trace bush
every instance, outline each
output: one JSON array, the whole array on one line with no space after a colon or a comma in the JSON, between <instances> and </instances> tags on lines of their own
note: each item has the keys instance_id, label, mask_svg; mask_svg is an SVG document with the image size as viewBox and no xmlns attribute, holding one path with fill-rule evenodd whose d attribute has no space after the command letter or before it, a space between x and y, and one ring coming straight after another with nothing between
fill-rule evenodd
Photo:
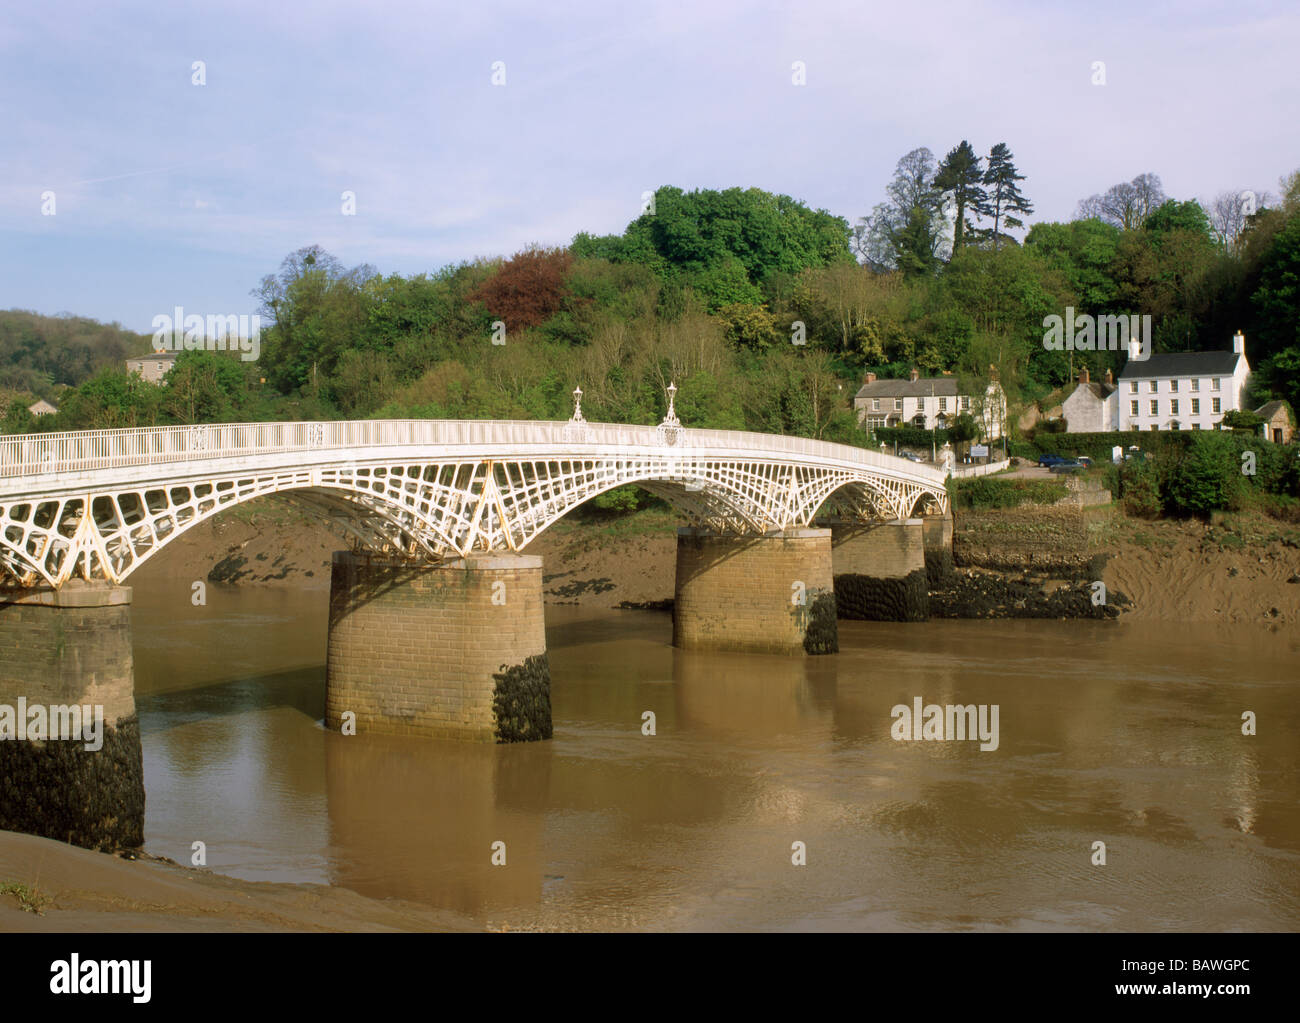
<instances>
[{"instance_id":1,"label":"bush","mask_svg":"<svg viewBox=\"0 0 1300 1023\"><path fill-rule=\"evenodd\" d=\"M1159 467L1154 461L1140 460L1130 460L1119 466L1110 466L1108 472L1108 484L1112 473L1116 484L1111 488L1116 499L1120 500L1126 514L1141 518L1154 518L1159 516L1164 506Z\"/></svg>"}]
</instances>

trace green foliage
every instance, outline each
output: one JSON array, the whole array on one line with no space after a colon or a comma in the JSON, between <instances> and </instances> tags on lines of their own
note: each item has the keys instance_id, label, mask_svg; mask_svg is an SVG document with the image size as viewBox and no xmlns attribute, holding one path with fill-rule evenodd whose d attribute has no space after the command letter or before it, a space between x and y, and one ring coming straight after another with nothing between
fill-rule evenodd
<instances>
[{"instance_id":1,"label":"green foliage","mask_svg":"<svg viewBox=\"0 0 1300 1023\"><path fill-rule=\"evenodd\" d=\"M0 311L0 389L22 391L52 401L56 384L78 385L104 369L122 367L125 359L151 351L148 336L124 330L118 323L102 324L88 318L63 314L51 317L23 310Z\"/></svg>"},{"instance_id":2,"label":"green foliage","mask_svg":"<svg viewBox=\"0 0 1300 1023\"><path fill-rule=\"evenodd\" d=\"M1232 437L1217 433L1204 432L1195 436L1184 454L1171 465L1163 490L1164 508L1175 515L1205 515L1214 510L1227 508L1244 484L1238 447Z\"/></svg>"},{"instance_id":3,"label":"green foliage","mask_svg":"<svg viewBox=\"0 0 1300 1023\"><path fill-rule=\"evenodd\" d=\"M1068 490L1064 483L1053 481L1014 479L1008 479L995 476L985 476L966 479L950 478L948 482L949 495L955 507L969 509L1002 508L1017 507L1026 503L1043 504L1053 504L1067 496Z\"/></svg>"},{"instance_id":4,"label":"green foliage","mask_svg":"<svg viewBox=\"0 0 1300 1023\"><path fill-rule=\"evenodd\" d=\"M1263 421L1262 417L1249 410L1242 409L1240 410L1231 410L1223 415L1220 425L1235 431L1258 434Z\"/></svg>"},{"instance_id":5,"label":"green foliage","mask_svg":"<svg viewBox=\"0 0 1300 1023\"><path fill-rule=\"evenodd\" d=\"M929 448L932 442L940 448L952 438L949 430L942 429L930 430L912 426L901 426L899 427L879 427L873 431L878 445L882 441L891 451L896 444L900 448Z\"/></svg>"},{"instance_id":6,"label":"green foliage","mask_svg":"<svg viewBox=\"0 0 1300 1023\"><path fill-rule=\"evenodd\" d=\"M850 261L848 222L823 210L814 211L790 197L755 189L700 190L691 192L665 185L654 193L654 213L647 212L631 223L619 242L582 235L575 239L575 255L646 264L662 279L691 286L705 296L711 310L735 303L760 304L764 298L757 286L775 273L797 273L806 268Z\"/></svg>"},{"instance_id":7,"label":"green foliage","mask_svg":"<svg viewBox=\"0 0 1300 1023\"><path fill-rule=\"evenodd\" d=\"M1155 460L1131 459L1112 469L1115 482L1111 487L1113 496L1121 503L1127 515L1140 518L1156 518L1164 508L1163 481L1163 466ZM1113 477L1108 472L1108 480Z\"/></svg>"}]
</instances>

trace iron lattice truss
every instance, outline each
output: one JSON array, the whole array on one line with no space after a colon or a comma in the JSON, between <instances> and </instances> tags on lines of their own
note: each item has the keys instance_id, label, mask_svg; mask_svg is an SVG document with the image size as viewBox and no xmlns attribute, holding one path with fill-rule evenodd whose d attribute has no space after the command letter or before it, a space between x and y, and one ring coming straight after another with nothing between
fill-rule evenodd
<instances>
[{"instance_id":1,"label":"iron lattice truss","mask_svg":"<svg viewBox=\"0 0 1300 1023\"><path fill-rule=\"evenodd\" d=\"M857 471L750 459L646 457L487 459L456 461L422 460L333 466L189 479L0 504L0 565L10 586L59 585L73 577L120 582L177 536L226 508L269 494L286 494L295 504L334 519L365 548L432 560L479 551L521 551L546 528L580 504L615 487L633 482L670 502L695 524L740 535L809 525L822 505L852 519L904 518L925 507L942 510L948 501L941 488Z\"/></svg>"}]
</instances>

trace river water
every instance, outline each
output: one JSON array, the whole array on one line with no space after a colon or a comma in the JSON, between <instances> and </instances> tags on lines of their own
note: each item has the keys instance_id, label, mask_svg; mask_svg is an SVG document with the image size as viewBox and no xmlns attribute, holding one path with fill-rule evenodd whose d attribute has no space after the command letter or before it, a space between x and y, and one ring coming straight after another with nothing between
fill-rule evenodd
<instances>
[{"instance_id":1,"label":"river water","mask_svg":"<svg viewBox=\"0 0 1300 1023\"><path fill-rule=\"evenodd\" d=\"M189 581L154 578L134 589L135 674L144 753L147 851L189 864L193 841L206 843L208 868L242 879L334 883L373 897L410 900L458 912L489 927L577 929L937 929L1294 930L1300 927L1300 637L1241 628L1081 621L938 621L910 624L840 622L840 654L813 658L684 653L672 647L667 613L547 607L556 738L543 743L496 746L327 733L322 729L327 591L208 588L206 606L191 605ZM982 752L977 741L896 741L891 710L919 697L927 704L998 705L998 749ZM1242 735L1244 711L1255 714L1257 735ZM491 864L495 842L505 843L505 866ZM656 735L642 734L644 712L653 712Z\"/></svg>"}]
</instances>

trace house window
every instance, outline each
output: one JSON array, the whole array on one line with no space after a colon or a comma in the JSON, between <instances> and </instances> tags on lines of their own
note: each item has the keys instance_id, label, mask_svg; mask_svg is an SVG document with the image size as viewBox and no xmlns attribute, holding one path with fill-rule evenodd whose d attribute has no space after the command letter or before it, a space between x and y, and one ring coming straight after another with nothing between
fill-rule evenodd
<instances>
[{"instance_id":1,"label":"house window","mask_svg":"<svg viewBox=\"0 0 1300 1023\"><path fill-rule=\"evenodd\" d=\"M1137 417L1140 415L1139 410L1139 403L1136 399L1130 402L1130 415L1133 417Z\"/></svg>"},{"instance_id":2,"label":"house window","mask_svg":"<svg viewBox=\"0 0 1300 1023\"><path fill-rule=\"evenodd\" d=\"M1155 424L1151 424L1149 428L1150 431L1158 431L1159 427Z\"/></svg>"},{"instance_id":3,"label":"house window","mask_svg":"<svg viewBox=\"0 0 1300 1023\"><path fill-rule=\"evenodd\" d=\"M880 411L880 398L872 398L872 411Z\"/></svg>"},{"instance_id":4,"label":"house window","mask_svg":"<svg viewBox=\"0 0 1300 1023\"><path fill-rule=\"evenodd\" d=\"M1179 380L1175 378L1170 380L1170 392L1177 392L1179 389Z\"/></svg>"},{"instance_id":5,"label":"house window","mask_svg":"<svg viewBox=\"0 0 1300 1023\"><path fill-rule=\"evenodd\" d=\"M868 428L872 430L885 427L886 423L886 418L882 415L878 416L869 416L867 420Z\"/></svg>"},{"instance_id":6,"label":"house window","mask_svg":"<svg viewBox=\"0 0 1300 1023\"><path fill-rule=\"evenodd\" d=\"M1132 379L1129 386L1130 393L1138 393L1139 388L1138 381Z\"/></svg>"},{"instance_id":7,"label":"house window","mask_svg":"<svg viewBox=\"0 0 1300 1023\"><path fill-rule=\"evenodd\" d=\"M970 407L971 400L969 396L962 396L960 400L961 400L961 407L963 411L969 411Z\"/></svg>"},{"instance_id":8,"label":"house window","mask_svg":"<svg viewBox=\"0 0 1300 1023\"><path fill-rule=\"evenodd\" d=\"M1220 391L1220 378L1211 378L1211 391Z\"/></svg>"},{"instance_id":9,"label":"house window","mask_svg":"<svg viewBox=\"0 0 1300 1023\"><path fill-rule=\"evenodd\" d=\"M1201 430L1201 425L1198 423L1193 423L1192 428L1195 432Z\"/></svg>"},{"instance_id":10,"label":"house window","mask_svg":"<svg viewBox=\"0 0 1300 1023\"><path fill-rule=\"evenodd\" d=\"M1180 426L1179 422L1175 420L1171 422L1170 426L1171 430L1176 431L1180 430Z\"/></svg>"},{"instance_id":11,"label":"house window","mask_svg":"<svg viewBox=\"0 0 1300 1023\"><path fill-rule=\"evenodd\" d=\"M940 412L947 412L947 397L938 397L938 408Z\"/></svg>"},{"instance_id":12,"label":"house window","mask_svg":"<svg viewBox=\"0 0 1300 1023\"><path fill-rule=\"evenodd\" d=\"M1150 393L1157 393L1158 389L1158 381L1153 379L1149 381L1149 389Z\"/></svg>"},{"instance_id":13,"label":"house window","mask_svg":"<svg viewBox=\"0 0 1300 1023\"><path fill-rule=\"evenodd\" d=\"M1191 399L1191 413L1194 417L1200 414L1200 403L1199 399Z\"/></svg>"},{"instance_id":14,"label":"house window","mask_svg":"<svg viewBox=\"0 0 1300 1023\"><path fill-rule=\"evenodd\" d=\"M1199 378L1191 378L1191 391L1195 392L1199 391Z\"/></svg>"},{"instance_id":15,"label":"house window","mask_svg":"<svg viewBox=\"0 0 1300 1023\"><path fill-rule=\"evenodd\" d=\"M1152 416L1158 416L1158 400L1152 399L1149 404L1149 414Z\"/></svg>"},{"instance_id":16,"label":"house window","mask_svg":"<svg viewBox=\"0 0 1300 1023\"><path fill-rule=\"evenodd\" d=\"M926 419L924 414L918 413L913 419L913 425L917 428L923 429L926 428Z\"/></svg>"},{"instance_id":17,"label":"house window","mask_svg":"<svg viewBox=\"0 0 1300 1023\"><path fill-rule=\"evenodd\" d=\"M1217 414L1221 413L1221 399L1216 397L1212 399L1212 413Z\"/></svg>"},{"instance_id":18,"label":"house window","mask_svg":"<svg viewBox=\"0 0 1300 1023\"><path fill-rule=\"evenodd\" d=\"M900 413L903 409L903 400L900 396L899 398L895 398L894 410Z\"/></svg>"},{"instance_id":19,"label":"house window","mask_svg":"<svg viewBox=\"0 0 1300 1023\"><path fill-rule=\"evenodd\" d=\"M1171 408L1170 413L1173 417L1179 415L1179 399L1171 399Z\"/></svg>"}]
</instances>

